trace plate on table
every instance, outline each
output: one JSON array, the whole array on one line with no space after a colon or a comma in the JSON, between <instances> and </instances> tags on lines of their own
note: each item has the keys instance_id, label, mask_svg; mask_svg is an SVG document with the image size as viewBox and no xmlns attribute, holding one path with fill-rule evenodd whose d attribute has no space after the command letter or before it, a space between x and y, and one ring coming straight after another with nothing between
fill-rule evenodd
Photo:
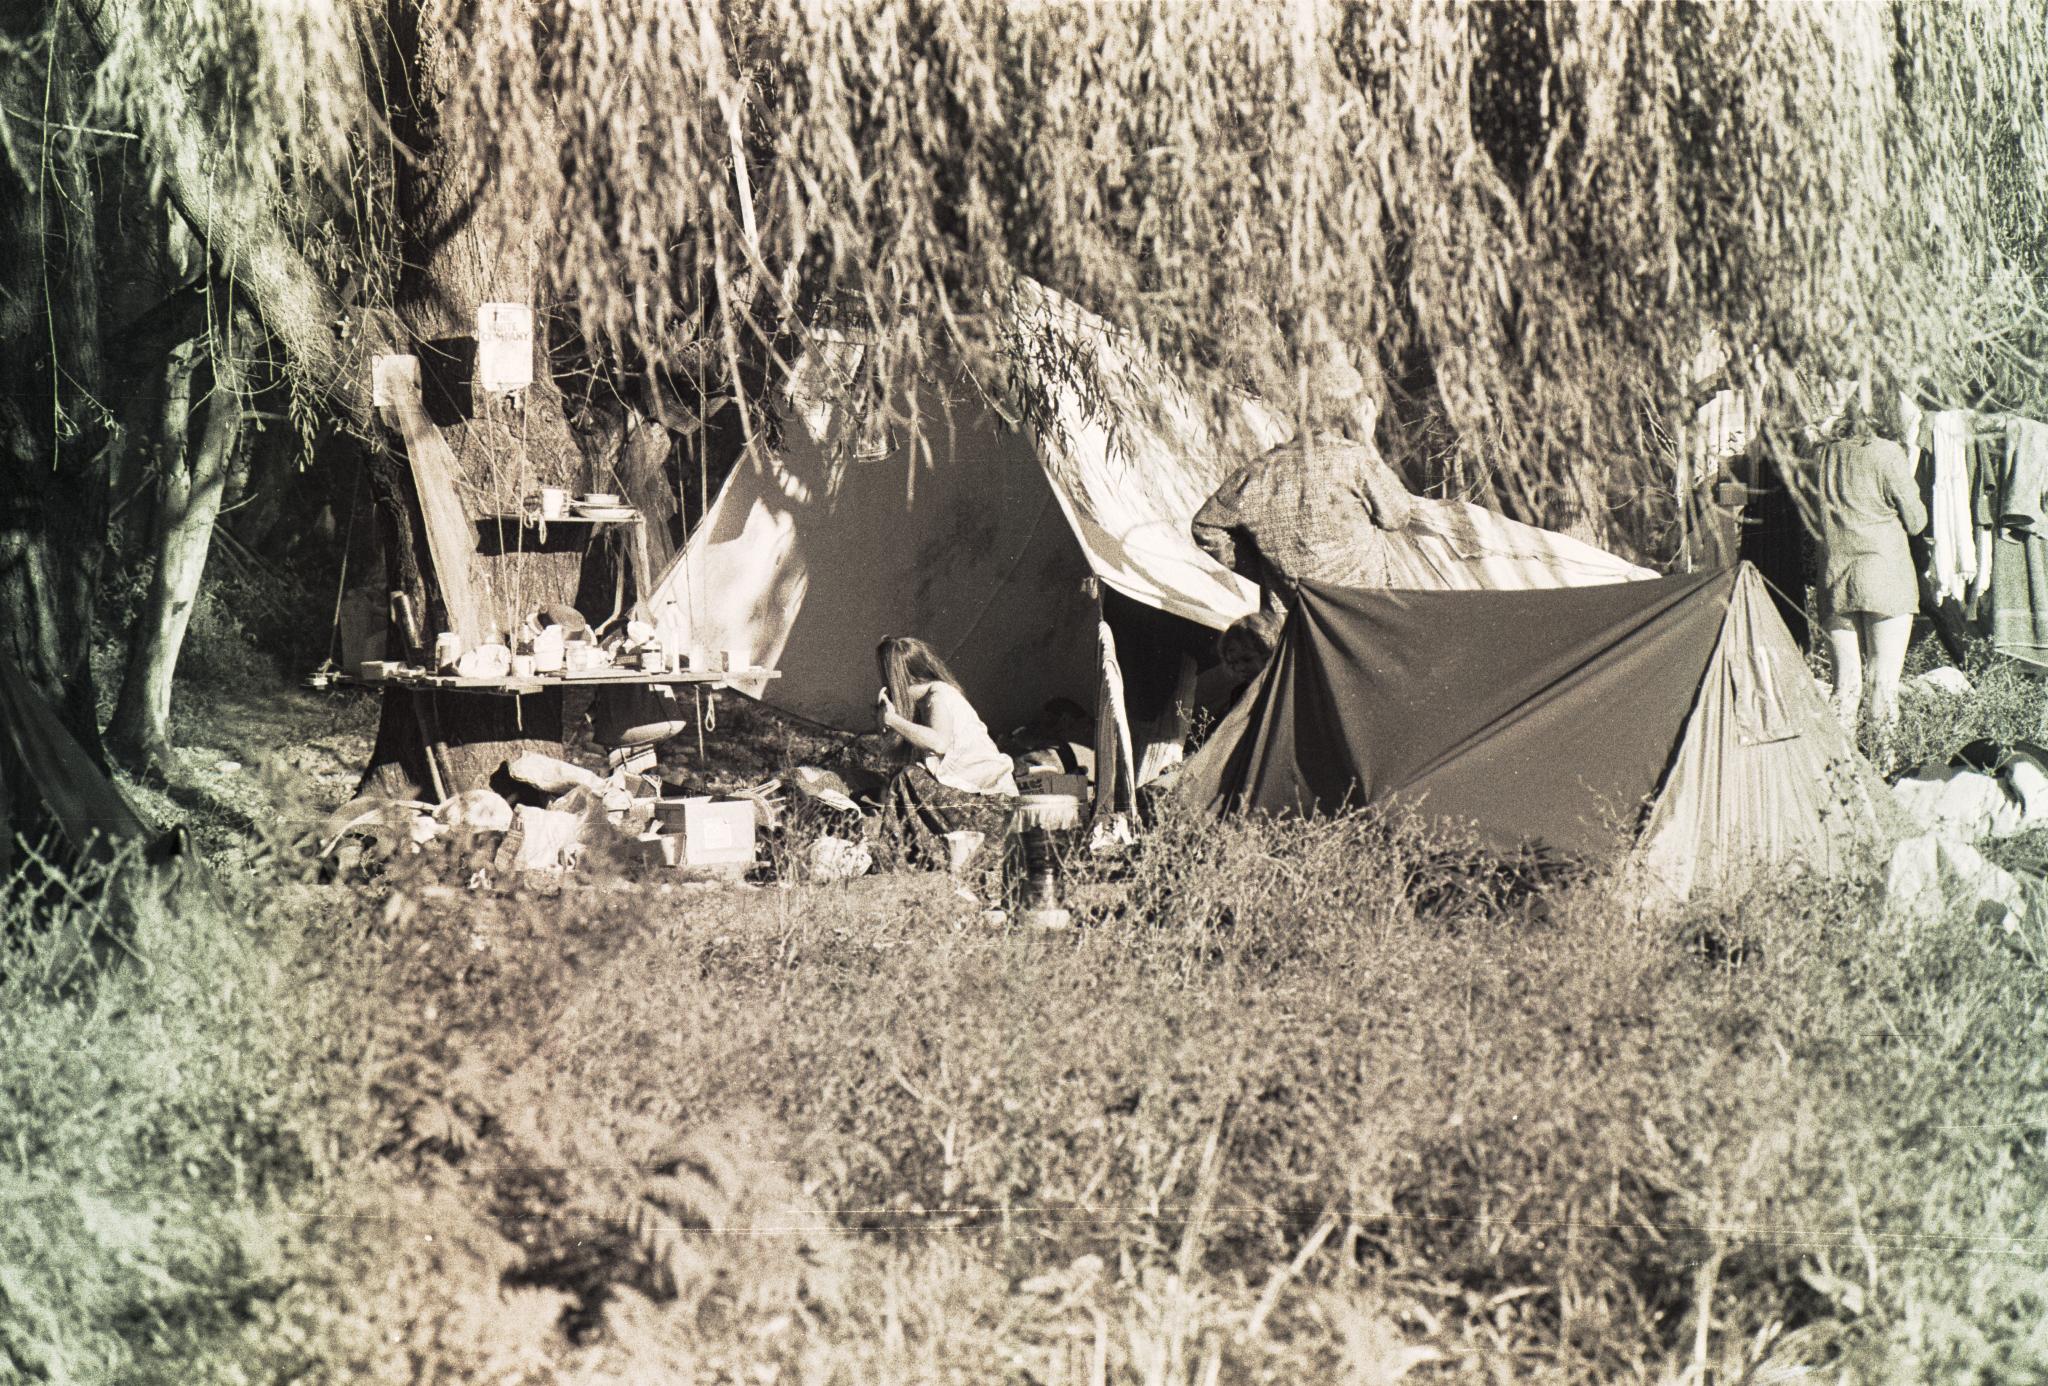
<instances>
[{"instance_id":1,"label":"plate on table","mask_svg":"<svg viewBox=\"0 0 2048 1386\"><path fill-rule=\"evenodd\" d=\"M606 521L621 521L633 519L638 512L632 507L621 505L599 505L579 503L575 506L575 513L578 518Z\"/></svg>"}]
</instances>

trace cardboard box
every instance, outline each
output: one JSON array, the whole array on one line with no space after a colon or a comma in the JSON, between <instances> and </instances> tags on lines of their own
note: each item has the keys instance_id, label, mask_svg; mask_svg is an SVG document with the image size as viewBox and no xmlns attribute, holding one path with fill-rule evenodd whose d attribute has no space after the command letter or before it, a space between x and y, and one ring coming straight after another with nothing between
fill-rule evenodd
<instances>
[{"instance_id":1,"label":"cardboard box","mask_svg":"<svg viewBox=\"0 0 2048 1386\"><path fill-rule=\"evenodd\" d=\"M707 798L657 800L655 817L663 825L665 837L675 839L675 845L663 844L663 860L681 868L713 869L735 874L744 872L755 860L756 811L752 800L714 800Z\"/></svg>"},{"instance_id":2,"label":"cardboard box","mask_svg":"<svg viewBox=\"0 0 2048 1386\"><path fill-rule=\"evenodd\" d=\"M1021 794L1058 794L1070 796L1086 805L1090 796L1090 785L1088 776L1079 774L1041 773L1018 778L1017 783Z\"/></svg>"},{"instance_id":3,"label":"cardboard box","mask_svg":"<svg viewBox=\"0 0 2048 1386\"><path fill-rule=\"evenodd\" d=\"M696 796L687 798L657 797L654 802L653 818L661 831L679 833L683 831L686 821L686 810L689 805L712 802L711 796Z\"/></svg>"}]
</instances>

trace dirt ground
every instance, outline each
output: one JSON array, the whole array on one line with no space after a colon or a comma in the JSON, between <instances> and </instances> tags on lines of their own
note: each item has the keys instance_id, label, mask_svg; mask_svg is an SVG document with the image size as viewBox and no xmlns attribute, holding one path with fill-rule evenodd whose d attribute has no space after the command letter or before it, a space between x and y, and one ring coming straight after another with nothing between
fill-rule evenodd
<instances>
[{"instance_id":1,"label":"dirt ground","mask_svg":"<svg viewBox=\"0 0 2048 1386\"><path fill-rule=\"evenodd\" d=\"M350 800L370 756L381 708L377 694L358 688L311 689L274 679L181 686L171 723L176 767L168 782L118 778L144 816L163 826L182 823L216 867L245 870L279 831L304 830ZM858 739L788 719L733 692L709 696L701 739L696 728L660 749L660 772L665 781L702 793L731 795L765 782L790 763L825 763L858 752ZM590 739L586 719L588 696L572 697L564 718L572 729L566 748L569 759L602 773L604 754Z\"/></svg>"}]
</instances>

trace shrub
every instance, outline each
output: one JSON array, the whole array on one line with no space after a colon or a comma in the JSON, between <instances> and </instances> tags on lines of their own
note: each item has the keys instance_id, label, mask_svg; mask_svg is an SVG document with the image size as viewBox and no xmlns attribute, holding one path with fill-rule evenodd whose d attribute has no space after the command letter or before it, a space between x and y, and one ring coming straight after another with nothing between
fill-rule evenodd
<instances>
[{"instance_id":1,"label":"shrub","mask_svg":"<svg viewBox=\"0 0 2048 1386\"><path fill-rule=\"evenodd\" d=\"M244 1381L313 1351L313 1327L296 1325L297 1349L271 1331L253 1337L250 1326L293 1279L315 1269L290 1251L320 1186L322 1083L295 1042L311 1012L278 960L290 941L256 919L170 901L146 887L125 888L134 926L115 963L90 962L111 875L98 870L66 882L54 908L19 876L0 886L0 1206L0 1379L71 1381Z\"/></svg>"}]
</instances>

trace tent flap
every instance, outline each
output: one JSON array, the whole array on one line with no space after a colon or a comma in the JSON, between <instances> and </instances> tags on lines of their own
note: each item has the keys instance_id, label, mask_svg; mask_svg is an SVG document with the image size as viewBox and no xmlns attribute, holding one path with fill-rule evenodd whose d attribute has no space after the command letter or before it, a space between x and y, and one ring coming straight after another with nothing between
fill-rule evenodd
<instances>
[{"instance_id":1,"label":"tent flap","mask_svg":"<svg viewBox=\"0 0 2048 1386\"><path fill-rule=\"evenodd\" d=\"M1713 646L1732 573L1592 587L1500 592L1353 591L1305 583L1271 664L1251 693L1246 729L1234 748L1215 738L1187 769L1189 791L1216 805L1280 813L1322 811L1398 801L1424 807L1429 815L1474 820L1486 840L1507 848L1534 839L1560 849L1588 851L1611 845L1661 780Z\"/></svg>"},{"instance_id":2,"label":"tent flap","mask_svg":"<svg viewBox=\"0 0 2048 1386\"><path fill-rule=\"evenodd\" d=\"M1676 897L1737 878L1756 864L1802 861L1827 870L1843 867L1854 846L1884 821L1891 804L1881 778L1859 754L1812 679L1759 574L1745 564L1729 603L1726 626L1701 684L1698 704L1644 835L1641 853L1646 868Z\"/></svg>"}]
</instances>

